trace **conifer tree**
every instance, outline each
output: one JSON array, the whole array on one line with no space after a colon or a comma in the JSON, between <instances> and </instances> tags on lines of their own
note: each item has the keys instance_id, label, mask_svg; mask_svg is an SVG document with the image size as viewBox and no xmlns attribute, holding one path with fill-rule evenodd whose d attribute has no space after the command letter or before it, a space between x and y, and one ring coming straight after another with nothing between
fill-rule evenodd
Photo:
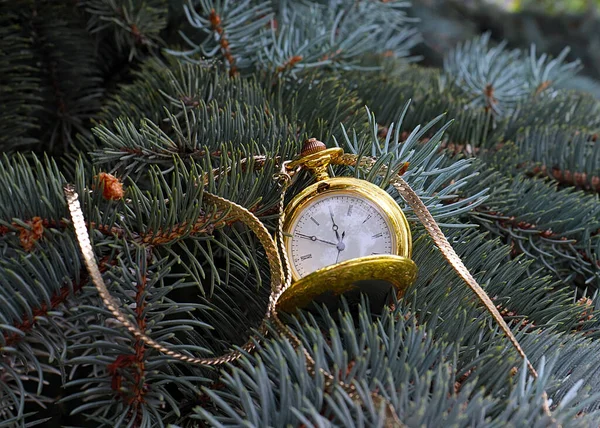
<instances>
[{"instance_id":1,"label":"conifer tree","mask_svg":"<svg viewBox=\"0 0 600 428\"><path fill-rule=\"evenodd\" d=\"M0 427L59 426L151 427L234 426L278 427L381 426L598 426L600 346L600 233L600 103L588 94L560 89L581 67L562 56L551 58L533 48L523 51L492 44L486 34L446 53L443 70L422 68L410 51L421 39L406 2L363 0L189 0L82 0L72 2L0 1L0 142L3 152L0 171ZM211 192L247 208L274 233L279 215L279 189L273 178L281 159L291 159L310 136L354 154L377 157L406 180L422 199L464 262L499 309L539 374L536 380L485 309L447 263L409 207L385 178L359 168L335 167L332 174L358 176L385 188L404 210L411 224L418 277L402 298L383 308L373 308L366 299L344 301L337 311L318 306L281 317L304 344L300 349L274 329L261 336L256 333L268 304L270 271L263 248L246 227L213 214L203 192ZM62 187L71 182L77 189L102 277L130 320L149 337L189 356L217 356L255 336L257 348L225 366L213 367L178 362L155 350L123 328L103 304L82 261ZM322 369L358 389L359 401L309 369L305 350ZM307 177L290 188L288 199L309 182ZM375 392L389 403L397 419L371 394ZM546 391L552 416L543 411ZM263 154L264 162L245 160ZM214 169L229 171L217 177Z\"/></svg>"}]
</instances>

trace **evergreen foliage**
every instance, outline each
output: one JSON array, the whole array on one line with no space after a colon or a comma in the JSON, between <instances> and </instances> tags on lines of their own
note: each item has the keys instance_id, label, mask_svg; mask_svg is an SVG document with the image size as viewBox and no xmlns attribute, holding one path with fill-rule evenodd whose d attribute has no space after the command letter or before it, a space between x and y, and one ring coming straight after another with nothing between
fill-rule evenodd
<instances>
[{"instance_id":1,"label":"evergreen foliage","mask_svg":"<svg viewBox=\"0 0 600 428\"><path fill-rule=\"evenodd\" d=\"M405 2L347 1L152 1L84 0L71 4L26 0L17 5L1 1L0 28L0 140L4 153L0 165L0 426L258 426L386 426L391 416L369 393L378 390L406 426L596 426L600 418L599 367L600 207L599 102L587 94L560 89L560 83L578 73L579 64L529 51L508 51L504 45L492 46L487 34L448 52L442 71L416 66L410 49L420 40ZM121 326L103 305L83 265L61 188L72 182L79 193L97 259L106 283L128 317L153 339L189 355L215 356L244 343L259 325L269 299L269 269L263 249L246 228L205 202L205 190L247 207L273 231L278 219L279 189L273 179L281 159L292 159L304 139L314 136L347 152L379 158L374 171L338 166L331 173L361 177L389 191L410 218L419 277L402 299L376 313L366 300L344 302L337 312L320 307L284 316L318 366L358 388L363 402L359 405L341 388L327 388L322 374L310 375L305 355L274 330L257 344L256 350L223 367L196 366L175 361L150 348ZM541 376L532 380L516 352L441 255L400 197L376 168L402 173L444 229L454 247L505 317ZM104 197L106 171L122 180L126 197L113 200ZM542 411L544 390L549 394L554 422ZM289 191L290 198L309 182L301 178ZM258 154L267 160L241 160Z\"/></svg>"},{"instance_id":2,"label":"evergreen foliage","mask_svg":"<svg viewBox=\"0 0 600 428\"><path fill-rule=\"evenodd\" d=\"M94 52L94 44L85 29L85 21L75 8L65 5L53 5L47 2L31 1L19 2L19 7L15 7L14 2L4 1L0 2L0 47L2 66L2 83L0 90L2 121L0 127L1 143L4 149L23 149L32 148L59 153L72 144L76 134L88 132L89 121L100 106L100 99L102 95L101 74Z\"/></svg>"},{"instance_id":3,"label":"evergreen foliage","mask_svg":"<svg viewBox=\"0 0 600 428\"><path fill-rule=\"evenodd\" d=\"M368 54L382 53L389 56L405 57L409 55L409 49L419 41L418 32L408 23L415 22L406 16L407 2L350 2L343 0L315 1L258 1L246 0L241 2L201 0L195 8L193 2L184 8L189 21L195 32L183 36L192 49L178 53L193 61L197 53L203 58L220 58L231 74L252 72L260 70L275 74L296 76L297 72L310 68L321 67L336 69L361 68L361 58Z\"/></svg>"}]
</instances>

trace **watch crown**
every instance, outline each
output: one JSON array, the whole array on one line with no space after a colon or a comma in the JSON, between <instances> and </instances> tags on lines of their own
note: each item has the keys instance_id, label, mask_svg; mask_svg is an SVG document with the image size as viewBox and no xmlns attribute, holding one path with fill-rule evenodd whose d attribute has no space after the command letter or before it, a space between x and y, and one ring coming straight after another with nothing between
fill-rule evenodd
<instances>
[{"instance_id":1,"label":"watch crown","mask_svg":"<svg viewBox=\"0 0 600 428\"><path fill-rule=\"evenodd\" d=\"M315 153L325 150L326 148L325 144L315 138L310 138L304 142L300 155L302 157Z\"/></svg>"}]
</instances>

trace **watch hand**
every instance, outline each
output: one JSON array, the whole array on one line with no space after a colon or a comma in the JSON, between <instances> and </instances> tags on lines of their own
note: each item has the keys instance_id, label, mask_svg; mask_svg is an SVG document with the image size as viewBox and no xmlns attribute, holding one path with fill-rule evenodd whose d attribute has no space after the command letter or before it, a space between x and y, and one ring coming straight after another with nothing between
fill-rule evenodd
<instances>
[{"instance_id":1,"label":"watch hand","mask_svg":"<svg viewBox=\"0 0 600 428\"><path fill-rule=\"evenodd\" d=\"M335 222L333 212L331 208L329 208L329 210L331 218L333 224L332 228L336 235L336 237L340 242L340 239L338 231L338 227Z\"/></svg>"},{"instance_id":2,"label":"watch hand","mask_svg":"<svg viewBox=\"0 0 600 428\"><path fill-rule=\"evenodd\" d=\"M343 241L343 240L345 236L345 230L342 234L341 238L338 243L337 246L338 252L335 263L337 264L339 260L340 253L345 250L345 244Z\"/></svg>"},{"instance_id":3,"label":"watch hand","mask_svg":"<svg viewBox=\"0 0 600 428\"><path fill-rule=\"evenodd\" d=\"M318 241L326 243L330 245L337 245L336 243L329 241L317 238L316 236L311 236L299 233L296 233L297 236L314 241Z\"/></svg>"}]
</instances>

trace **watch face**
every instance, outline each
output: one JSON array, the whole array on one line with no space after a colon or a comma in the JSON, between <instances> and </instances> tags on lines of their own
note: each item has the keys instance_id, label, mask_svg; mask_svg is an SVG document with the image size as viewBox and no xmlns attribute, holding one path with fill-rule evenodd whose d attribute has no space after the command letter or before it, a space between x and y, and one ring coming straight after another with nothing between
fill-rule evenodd
<instances>
[{"instance_id":1,"label":"watch face","mask_svg":"<svg viewBox=\"0 0 600 428\"><path fill-rule=\"evenodd\" d=\"M293 270L299 278L321 268L351 259L378 254L394 254L393 250L396 246L396 238L387 215L369 199L359 194L351 192L340 191L327 193L317 196L301 208L289 230L291 237L287 242L287 248Z\"/></svg>"}]
</instances>

